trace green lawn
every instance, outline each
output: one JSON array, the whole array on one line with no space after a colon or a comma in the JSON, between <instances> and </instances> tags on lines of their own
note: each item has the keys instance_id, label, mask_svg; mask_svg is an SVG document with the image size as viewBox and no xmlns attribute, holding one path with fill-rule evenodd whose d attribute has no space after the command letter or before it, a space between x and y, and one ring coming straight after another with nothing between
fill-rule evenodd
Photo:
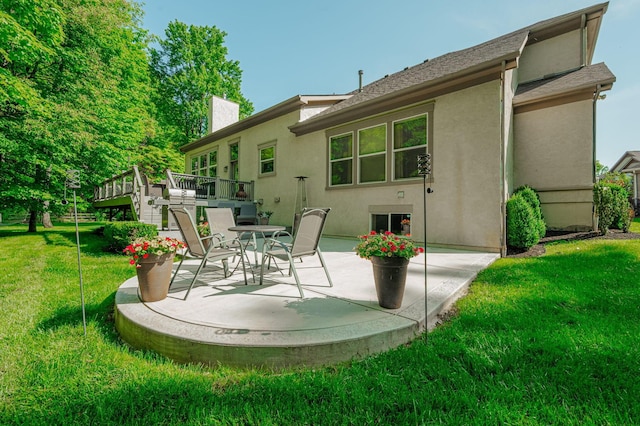
<instances>
[{"instance_id":1,"label":"green lawn","mask_svg":"<svg viewBox=\"0 0 640 426\"><path fill-rule=\"evenodd\" d=\"M130 350L119 341L112 319L114 296L117 287L135 272L124 257L101 252L102 240L91 232L96 225L81 225L82 262L88 323L87 338L83 335L74 229L73 225L62 225L30 235L23 226L1 227L0 344L0 424L94 424L99 425L204 424L396 424L640 424L640 363L640 240L620 241L591 240L549 245L543 258L499 259L472 284L469 295L457 303L458 314L444 325L410 344L365 360L320 369L277 372L177 365L155 354ZM640 221L636 220L631 231L640 233Z\"/></svg>"}]
</instances>

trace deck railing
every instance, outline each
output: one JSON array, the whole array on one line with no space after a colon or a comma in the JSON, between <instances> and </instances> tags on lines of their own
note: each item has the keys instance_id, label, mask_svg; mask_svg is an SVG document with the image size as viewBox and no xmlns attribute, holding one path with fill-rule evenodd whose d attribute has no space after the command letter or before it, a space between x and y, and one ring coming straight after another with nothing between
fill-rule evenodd
<instances>
[{"instance_id":1,"label":"deck railing","mask_svg":"<svg viewBox=\"0 0 640 426\"><path fill-rule=\"evenodd\" d=\"M115 175L103 182L101 185L94 188L94 201L103 201L125 196L130 194L133 205L134 214L139 218L141 210L143 181L137 166L133 166L132 169L117 175Z\"/></svg>"},{"instance_id":2,"label":"deck railing","mask_svg":"<svg viewBox=\"0 0 640 426\"><path fill-rule=\"evenodd\" d=\"M167 169L167 176L170 188L194 190L196 195L196 199L204 200L219 199L249 201L254 199L254 181L239 181L215 177L200 176L178 173L174 173Z\"/></svg>"},{"instance_id":3,"label":"deck railing","mask_svg":"<svg viewBox=\"0 0 640 426\"><path fill-rule=\"evenodd\" d=\"M104 181L101 185L94 188L94 201L105 200L119 197L125 195L129 195L139 191L142 186L142 179L136 165L132 169L117 175L115 175Z\"/></svg>"}]
</instances>

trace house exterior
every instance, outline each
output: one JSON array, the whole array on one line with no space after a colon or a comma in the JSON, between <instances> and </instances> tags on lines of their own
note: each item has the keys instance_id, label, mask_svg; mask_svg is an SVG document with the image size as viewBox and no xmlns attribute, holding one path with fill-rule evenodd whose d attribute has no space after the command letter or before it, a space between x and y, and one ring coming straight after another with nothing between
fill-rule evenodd
<instances>
[{"instance_id":1,"label":"house exterior","mask_svg":"<svg viewBox=\"0 0 640 426\"><path fill-rule=\"evenodd\" d=\"M470 48L442 55L385 77L347 95L296 96L241 121L237 121L183 147L188 173L203 174L202 160L215 158L217 175L255 181L255 193L261 209L275 211L270 223L291 225L296 203L297 176L306 176L307 205L332 207L325 229L325 234L351 237L374 230L401 231L401 220L410 219L413 239L435 245L500 252L506 252L505 203L515 188L527 184L539 192L548 229L585 230L594 228L592 186L595 179L595 130L596 104L601 92L611 88L616 78L604 64L591 64L599 30L608 3L603 3L544 21ZM426 181L417 172L417 154L429 152L432 156L432 172ZM426 229L425 233L424 185L433 189L426 197Z\"/></svg>"},{"instance_id":2,"label":"house exterior","mask_svg":"<svg viewBox=\"0 0 640 426\"><path fill-rule=\"evenodd\" d=\"M640 211L640 151L628 151L609 169L613 172L617 172L629 175L632 180L632 193L629 195L633 202L634 207L636 211Z\"/></svg>"}]
</instances>

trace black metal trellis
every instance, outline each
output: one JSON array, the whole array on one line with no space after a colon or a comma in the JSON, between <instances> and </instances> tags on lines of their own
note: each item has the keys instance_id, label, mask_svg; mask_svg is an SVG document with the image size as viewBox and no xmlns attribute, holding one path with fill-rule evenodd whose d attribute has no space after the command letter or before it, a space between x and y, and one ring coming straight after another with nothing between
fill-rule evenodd
<instances>
[{"instance_id":1,"label":"black metal trellis","mask_svg":"<svg viewBox=\"0 0 640 426\"><path fill-rule=\"evenodd\" d=\"M428 291L427 278L427 206L426 197L427 193L432 193L433 191L430 187L427 189L426 184L427 178L431 173L431 154L426 153L424 154L419 154L417 160L418 174L423 177L423 225L424 247L424 286L425 300L424 304L425 312L425 332L427 332L427 325L428 302L427 295Z\"/></svg>"}]
</instances>

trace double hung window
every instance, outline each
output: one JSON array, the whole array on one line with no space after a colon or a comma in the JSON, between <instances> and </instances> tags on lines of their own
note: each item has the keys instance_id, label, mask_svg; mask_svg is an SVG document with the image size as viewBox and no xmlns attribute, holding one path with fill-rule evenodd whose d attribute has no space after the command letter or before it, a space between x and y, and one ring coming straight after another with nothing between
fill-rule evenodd
<instances>
[{"instance_id":1,"label":"double hung window","mask_svg":"<svg viewBox=\"0 0 640 426\"><path fill-rule=\"evenodd\" d=\"M274 143L272 143L267 145L259 147L259 159L260 163L259 168L259 174L262 176L275 174L276 169L275 167L276 151L276 147Z\"/></svg>"},{"instance_id":2,"label":"double hung window","mask_svg":"<svg viewBox=\"0 0 640 426\"><path fill-rule=\"evenodd\" d=\"M213 177L217 176L217 150L213 150L199 155L193 156L191 159L191 172L193 175Z\"/></svg>"},{"instance_id":3,"label":"double hung window","mask_svg":"<svg viewBox=\"0 0 640 426\"><path fill-rule=\"evenodd\" d=\"M381 125L364 129L358 131L359 183L382 182L386 181L386 124Z\"/></svg>"},{"instance_id":4,"label":"double hung window","mask_svg":"<svg viewBox=\"0 0 640 426\"><path fill-rule=\"evenodd\" d=\"M328 183L330 188L350 185L387 184L407 180L414 180L419 177L417 163L418 155L426 153L431 149L433 110L433 103L429 103L354 123L328 131L329 157Z\"/></svg>"},{"instance_id":5,"label":"double hung window","mask_svg":"<svg viewBox=\"0 0 640 426\"><path fill-rule=\"evenodd\" d=\"M353 133L349 133L333 137L330 140L330 185L334 186L351 184L353 178L352 174L353 166Z\"/></svg>"}]
</instances>

